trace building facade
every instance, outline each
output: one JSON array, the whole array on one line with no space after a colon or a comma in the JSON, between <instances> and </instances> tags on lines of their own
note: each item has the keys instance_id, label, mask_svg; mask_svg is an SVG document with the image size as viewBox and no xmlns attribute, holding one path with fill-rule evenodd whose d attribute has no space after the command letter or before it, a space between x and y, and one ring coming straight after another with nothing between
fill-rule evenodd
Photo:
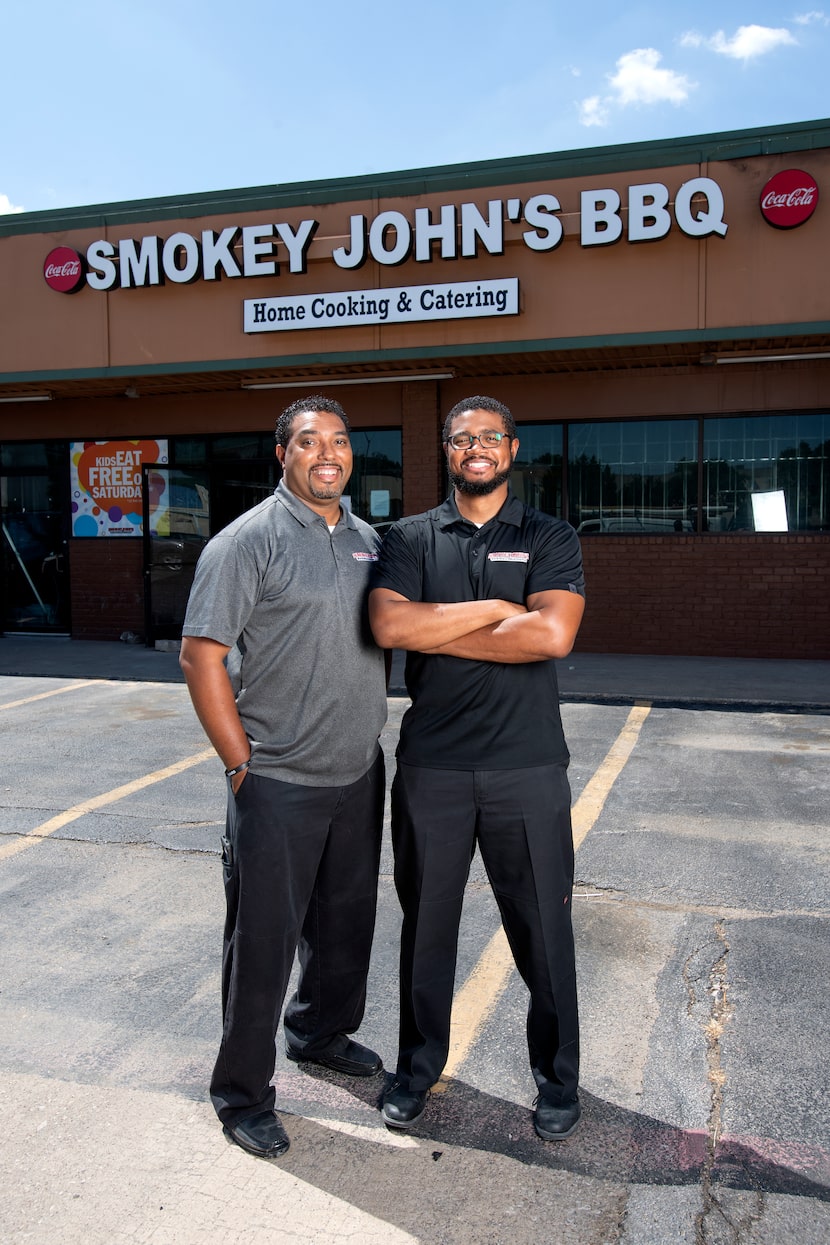
<instances>
[{"instance_id":1,"label":"building facade","mask_svg":"<svg viewBox=\"0 0 830 1245\"><path fill-rule=\"evenodd\" d=\"M399 517L437 504L446 488L439 432L446 413L459 398L482 392L508 403L517 419L521 444L512 482L519 497L574 524L582 540L590 600L578 646L589 652L830 658L830 120L781 127L355 178L0 217L0 487L3 577L0 629L112 639L129 630L152 641L177 635L196 559L205 539L275 486L273 427L278 413L295 397L324 388L344 404L352 422L356 469L349 492L352 509L381 529Z\"/></svg>"}]
</instances>

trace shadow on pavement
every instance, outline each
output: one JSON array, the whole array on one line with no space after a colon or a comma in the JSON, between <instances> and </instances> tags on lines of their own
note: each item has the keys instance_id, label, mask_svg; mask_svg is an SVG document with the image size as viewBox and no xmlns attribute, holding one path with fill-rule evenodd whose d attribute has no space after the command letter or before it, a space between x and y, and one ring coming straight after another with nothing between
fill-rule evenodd
<instances>
[{"instance_id":1,"label":"shadow on pavement","mask_svg":"<svg viewBox=\"0 0 830 1245\"><path fill-rule=\"evenodd\" d=\"M765 1139L723 1138L712 1153L706 1132L679 1128L623 1108L582 1091L583 1118L575 1135L562 1143L544 1143L535 1134L529 1109L482 1092L456 1079L443 1093L431 1095L423 1121L409 1132L392 1131L394 1139L410 1138L410 1148L391 1148L340 1132L334 1120L332 1142L338 1154L336 1163L321 1165L321 1144L307 1146L305 1138L323 1124L297 1116L286 1121L295 1144L279 1165L302 1179L417 1236L420 1220L410 1220L403 1189L412 1182L411 1192L422 1207L425 1192L411 1159L439 1163L446 1147L501 1156L530 1167L555 1170L617 1185L683 1186L696 1185L830 1201L830 1154L796 1144L784 1144ZM377 1078L360 1082L305 1065L308 1076L335 1083L364 1104L378 1106L383 1083ZM394 1189L402 1194L396 1205L401 1213L379 1210L376 1187L388 1165ZM486 1185L478 1193L487 1198Z\"/></svg>"}]
</instances>

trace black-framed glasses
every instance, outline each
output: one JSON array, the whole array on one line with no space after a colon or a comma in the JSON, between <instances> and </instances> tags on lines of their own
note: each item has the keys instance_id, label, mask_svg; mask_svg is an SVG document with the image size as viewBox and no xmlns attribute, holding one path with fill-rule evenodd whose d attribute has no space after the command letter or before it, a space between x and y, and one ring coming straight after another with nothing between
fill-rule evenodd
<instances>
[{"instance_id":1,"label":"black-framed glasses","mask_svg":"<svg viewBox=\"0 0 830 1245\"><path fill-rule=\"evenodd\" d=\"M486 431L479 435L466 433L454 434L448 437L445 443L451 445L453 449L460 451L470 449L477 440L482 448L495 448L499 446L507 434L495 431Z\"/></svg>"}]
</instances>

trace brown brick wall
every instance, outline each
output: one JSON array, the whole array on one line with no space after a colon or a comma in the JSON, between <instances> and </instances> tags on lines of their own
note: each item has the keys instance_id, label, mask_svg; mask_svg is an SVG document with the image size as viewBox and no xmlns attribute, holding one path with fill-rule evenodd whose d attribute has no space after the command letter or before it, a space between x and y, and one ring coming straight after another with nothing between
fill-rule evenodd
<instances>
[{"instance_id":1,"label":"brown brick wall","mask_svg":"<svg viewBox=\"0 0 830 1245\"><path fill-rule=\"evenodd\" d=\"M807 535L730 536L586 537L582 540L587 586L587 609L576 647L587 652L819 659L830 659L830 537Z\"/></svg>"},{"instance_id":2,"label":"brown brick wall","mask_svg":"<svg viewBox=\"0 0 830 1245\"><path fill-rule=\"evenodd\" d=\"M419 382L402 385L403 511L405 515L420 513L435 506L441 497L441 474L442 466L440 440L441 421L437 383Z\"/></svg>"},{"instance_id":3,"label":"brown brick wall","mask_svg":"<svg viewBox=\"0 0 830 1245\"><path fill-rule=\"evenodd\" d=\"M704 536L584 537L582 542L587 584L587 611L576 645L578 651L681 655L830 659L830 537L805 535L710 535ZM142 541L103 539L70 540L73 636L80 639L117 640L123 631L144 632ZM436 504L441 466L437 438L417 436L418 415L404 416L405 513L414 513ZM437 409L429 421L437 423Z\"/></svg>"},{"instance_id":4,"label":"brown brick wall","mask_svg":"<svg viewBox=\"0 0 830 1245\"><path fill-rule=\"evenodd\" d=\"M125 630L144 636L143 541L136 538L93 538L69 540L72 612L72 636L78 639L117 640Z\"/></svg>"}]
</instances>

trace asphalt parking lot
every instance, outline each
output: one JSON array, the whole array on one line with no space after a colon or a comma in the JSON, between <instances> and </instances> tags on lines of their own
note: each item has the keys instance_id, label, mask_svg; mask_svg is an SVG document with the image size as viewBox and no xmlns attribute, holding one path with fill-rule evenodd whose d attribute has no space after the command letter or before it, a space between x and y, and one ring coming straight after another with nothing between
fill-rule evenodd
<instances>
[{"instance_id":1,"label":"asphalt parking lot","mask_svg":"<svg viewBox=\"0 0 830 1245\"><path fill-rule=\"evenodd\" d=\"M179 683L0 675L0 1021L4 1127L0 1140L0 1238L15 1245L346 1243L576 1242L580 1245L825 1244L830 1238L830 1102L826 1019L830 1005L828 859L830 717L825 713L676 708L652 703L566 703L562 711L570 746L577 862L576 923L583 1044L583 1122L571 1140L552 1146L534 1136L530 1114L533 1092L524 1043L525 993L504 951L496 910L476 859L468 888L460 949L451 1061L420 1125L408 1135L387 1132L376 1111L383 1078L361 1083L277 1060L277 1098L293 1148L277 1163L253 1159L225 1141L205 1094L218 1040L222 899L218 847L225 783ZM383 855L376 943L362 1038L395 1064L397 915L388 834ZM383 741L391 769L403 698L393 697Z\"/></svg>"}]
</instances>

